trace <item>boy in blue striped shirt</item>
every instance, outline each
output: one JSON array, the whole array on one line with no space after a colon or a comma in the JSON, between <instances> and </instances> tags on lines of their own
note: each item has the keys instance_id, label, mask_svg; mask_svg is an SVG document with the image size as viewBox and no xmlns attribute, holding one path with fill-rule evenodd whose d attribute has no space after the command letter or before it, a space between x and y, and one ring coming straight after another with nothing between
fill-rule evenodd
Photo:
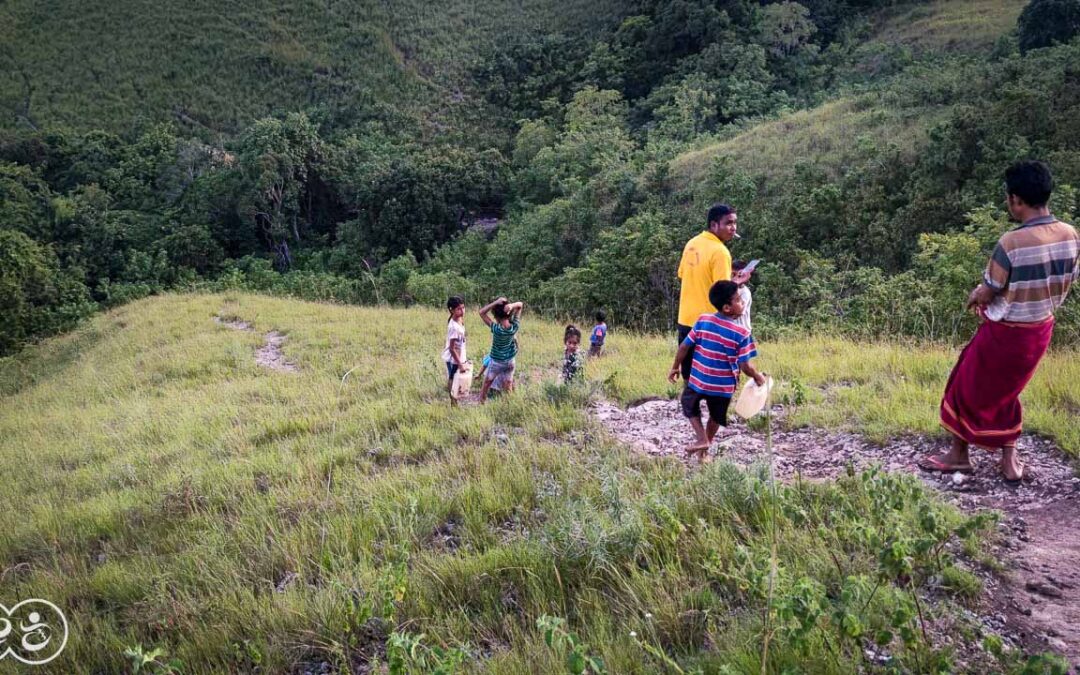
<instances>
[{"instance_id":1,"label":"boy in blue striped shirt","mask_svg":"<svg viewBox=\"0 0 1080 675\"><path fill-rule=\"evenodd\" d=\"M738 285L730 281L719 281L712 286L709 293L709 301L719 312L701 315L679 348L669 374L669 380L674 383L679 379L683 362L693 348L691 371L681 398L683 414L689 419L696 436L696 442L686 449L687 458L697 453L699 461L706 462L708 449L720 426L726 426L728 406L736 388L740 371L753 378L759 387L765 385L765 377L750 362L757 355L755 343L748 329L735 322L745 310L744 303L738 292ZM700 406L704 400L709 412L708 426L702 424Z\"/></svg>"}]
</instances>

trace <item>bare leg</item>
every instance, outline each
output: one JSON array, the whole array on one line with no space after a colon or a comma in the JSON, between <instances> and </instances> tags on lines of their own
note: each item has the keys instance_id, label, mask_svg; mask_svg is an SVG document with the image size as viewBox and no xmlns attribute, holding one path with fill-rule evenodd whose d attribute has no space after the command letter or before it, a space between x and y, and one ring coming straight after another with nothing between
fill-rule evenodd
<instances>
[{"instance_id":1,"label":"bare leg","mask_svg":"<svg viewBox=\"0 0 1080 675\"><path fill-rule=\"evenodd\" d=\"M703 463L707 463L712 461L712 457L708 453L708 449L711 445L721 425L710 418L710 419L705 428L705 432L707 443L706 448L699 450L699 460Z\"/></svg>"},{"instance_id":2,"label":"bare leg","mask_svg":"<svg viewBox=\"0 0 1080 675\"><path fill-rule=\"evenodd\" d=\"M706 432L707 438L710 443L712 442L719 429L721 425L716 421L710 419L706 427Z\"/></svg>"},{"instance_id":3,"label":"bare leg","mask_svg":"<svg viewBox=\"0 0 1080 675\"><path fill-rule=\"evenodd\" d=\"M1001 472L1007 480L1018 480L1023 477L1024 469L1023 465L1018 458L1015 446L1007 446L1000 449L1002 453L1001 462Z\"/></svg>"},{"instance_id":4,"label":"bare leg","mask_svg":"<svg viewBox=\"0 0 1080 675\"><path fill-rule=\"evenodd\" d=\"M699 416L689 418L690 422L694 430L696 438L696 442L687 447L685 451L688 457L696 453L700 455L704 454L707 450L709 446L709 440L706 434L706 430Z\"/></svg>"},{"instance_id":5,"label":"bare leg","mask_svg":"<svg viewBox=\"0 0 1080 675\"><path fill-rule=\"evenodd\" d=\"M489 390L494 379L484 378L479 397L480 403L485 403L488 395Z\"/></svg>"},{"instance_id":6,"label":"bare leg","mask_svg":"<svg viewBox=\"0 0 1080 675\"><path fill-rule=\"evenodd\" d=\"M953 436L951 448L946 453L925 457L918 465L925 470L948 471L971 471L969 452L969 446L967 442L957 436Z\"/></svg>"}]
</instances>

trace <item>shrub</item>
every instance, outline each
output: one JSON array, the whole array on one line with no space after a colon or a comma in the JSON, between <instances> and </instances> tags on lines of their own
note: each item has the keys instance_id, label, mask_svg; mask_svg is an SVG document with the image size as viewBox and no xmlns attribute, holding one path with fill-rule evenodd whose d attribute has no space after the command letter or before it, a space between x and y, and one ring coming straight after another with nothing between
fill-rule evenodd
<instances>
[{"instance_id":1,"label":"shrub","mask_svg":"<svg viewBox=\"0 0 1080 675\"><path fill-rule=\"evenodd\" d=\"M1080 32L1080 0L1032 0L1021 13L1018 20L1019 42L1021 52L1067 42Z\"/></svg>"},{"instance_id":2,"label":"shrub","mask_svg":"<svg viewBox=\"0 0 1080 675\"><path fill-rule=\"evenodd\" d=\"M90 299L86 288L75 274L60 269L51 248L38 244L22 233L12 230L0 229L0 314L5 318L0 324L0 354L6 354L16 350L32 338L69 330L78 320L98 309Z\"/></svg>"},{"instance_id":3,"label":"shrub","mask_svg":"<svg viewBox=\"0 0 1080 675\"><path fill-rule=\"evenodd\" d=\"M436 306L444 305L448 297L452 295L459 295L468 300L477 298L477 288L476 284L453 272L424 273L414 272L408 278L406 285L406 292L414 301L422 304Z\"/></svg>"}]
</instances>

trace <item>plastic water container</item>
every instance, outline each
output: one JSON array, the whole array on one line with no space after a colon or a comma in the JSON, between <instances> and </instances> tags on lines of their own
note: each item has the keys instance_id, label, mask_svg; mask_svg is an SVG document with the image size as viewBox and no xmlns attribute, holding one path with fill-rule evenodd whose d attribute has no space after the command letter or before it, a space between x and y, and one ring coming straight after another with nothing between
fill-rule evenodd
<instances>
[{"instance_id":1,"label":"plastic water container","mask_svg":"<svg viewBox=\"0 0 1080 675\"><path fill-rule=\"evenodd\" d=\"M764 386L759 387L752 378L743 386L735 405L735 412L744 419L748 419L763 410L766 405L774 383L771 377L766 376Z\"/></svg>"},{"instance_id":2,"label":"plastic water container","mask_svg":"<svg viewBox=\"0 0 1080 675\"><path fill-rule=\"evenodd\" d=\"M468 395L471 389L473 376L471 361L461 366L455 374L451 389L451 394L453 398L460 399Z\"/></svg>"}]
</instances>

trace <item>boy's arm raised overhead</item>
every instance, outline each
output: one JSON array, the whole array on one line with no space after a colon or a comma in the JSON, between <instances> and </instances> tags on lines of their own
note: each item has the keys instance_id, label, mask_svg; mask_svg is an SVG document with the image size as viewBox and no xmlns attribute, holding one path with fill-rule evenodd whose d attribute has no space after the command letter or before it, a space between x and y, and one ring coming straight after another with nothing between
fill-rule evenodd
<instances>
[{"instance_id":1,"label":"boy's arm raised overhead","mask_svg":"<svg viewBox=\"0 0 1080 675\"><path fill-rule=\"evenodd\" d=\"M517 302L511 303L506 305L506 311L508 315L520 315L523 310L524 304L521 300Z\"/></svg>"},{"instance_id":2,"label":"boy's arm raised overhead","mask_svg":"<svg viewBox=\"0 0 1080 675\"><path fill-rule=\"evenodd\" d=\"M501 296L480 309L478 312L485 324L490 327L493 323L490 313L494 306L500 303L506 303L506 298Z\"/></svg>"}]
</instances>

